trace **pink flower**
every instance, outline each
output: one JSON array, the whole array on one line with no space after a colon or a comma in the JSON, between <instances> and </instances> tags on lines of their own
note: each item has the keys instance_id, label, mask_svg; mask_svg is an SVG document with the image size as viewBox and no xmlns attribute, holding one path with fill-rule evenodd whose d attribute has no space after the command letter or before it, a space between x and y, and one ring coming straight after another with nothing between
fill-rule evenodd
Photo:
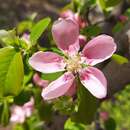
<instances>
[{"instance_id":1,"label":"pink flower","mask_svg":"<svg viewBox=\"0 0 130 130\"><path fill-rule=\"evenodd\" d=\"M128 18L128 17L124 15L120 15L119 18L119 20L123 23L127 22Z\"/></svg>"},{"instance_id":2,"label":"pink flower","mask_svg":"<svg viewBox=\"0 0 130 130\"><path fill-rule=\"evenodd\" d=\"M49 81L41 79L38 73L35 73L33 77L33 82L38 86L42 88L45 88L47 85L48 87Z\"/></svg>"},{"instance_id":3,"label":"pink flower","mask_svg":"<svg viewBox=\"0 0 130 130\"><path fill-rule=\"evenodd\" d=\"M74 13L70 10L65 10L67 11L63 11L60 15L61 18L66 18L64 19L69 18L75 21L75 23L76 21L78 25L79 23L79 27L82 28L86 27L87 26L87 22L80 17L78 13Z\"/></svg>"},{"instance_id":4,"label":"pink flower","mask_svg":"<svg viewBox=\"0 0 130 130\"><path fill-rule=\"evenodd\" d=\"M29 64L36 70L43 73L50 73L62 71L66 72L60 77L56 80L50 83L42 92L42 97L46 100L47 100L59 97L63 95L65 95L71 91L71 95L75 91L76 77L79 76L79 78L84 87L92 94L96 97L99 98L103 98L106 96L107 92L107 82L105 77L103 73L98 69L92 66L104 61L105 60L111 57L112 55L116 50L116 45L114 42L113 38L107 35L100 35L94 38L86 44L82 51L80 53L79 50L80 49L79 42L79 27L77 23L70 19L60 19L53 24L52 29L52 34L55 42L59 49L63 52L65 56L63 57L53 52L42 52L40 51L34 54L29 60Z\"/></svg>"},{"instance_id":5,"label":"pink flower","mask_svg":"<svg viewBox=\"0 0 130 130\"><path fill-rule=\"evenodd\" d=\"M11 108L11 116L10 121L16 123L24 123L24 122L26 118L26 117L30 117L32 113L34 105L34 100L32 97L29 102L25 103L23 106L13 105Z\"/></svg>"}]
</instances>

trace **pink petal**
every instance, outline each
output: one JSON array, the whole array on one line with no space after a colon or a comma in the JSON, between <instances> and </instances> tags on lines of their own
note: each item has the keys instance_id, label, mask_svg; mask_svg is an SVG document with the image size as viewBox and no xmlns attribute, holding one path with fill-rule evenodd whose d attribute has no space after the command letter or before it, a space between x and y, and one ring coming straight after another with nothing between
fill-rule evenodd
<instances>
[{"instance_id":1,"label":"pink petal","mask_svg":"<svg viewBox=\"0 0 130 130\"><path fill-rule=\"evenodd\" d=\"M82 72L78 73L80 74L80 79L82 84L89 90L91 94L98 98L104 98L106 96L107 92L107 83L106 79L104 75L101 71L96 68L92 67L87 67L89 68L86 68L80 71Z\"/></svg>"},{"instance_id":2,"label":"pink petal","mask_svg":"<svg viewBox=\"0 0 130 130\"><path fill-rule=\"evenodd\" d=\"M11 108L11 116L10 121L16 123L23 123L24 122L26 117L25 114L25 113L22 107L21 106L13 105Z\"/></svg>"},{"instance_id":3,"label":"pink petal","mask_svg":"<svg viewBox=\"0 0 130 130\"><path fill-rule=\"evenodd\" d=\"M34 107L34 99L35 98L31 97L30 101L29 101L23 105L23 109L25 113L26 117L30 117L32 114Z\"/></svg>"},{"instance_id":4,"label":"pink petal","mask_svg":"<svg viewBox=\"0 0 130 130\"><path fill-rule=\"evenodd\" d=\"M42 88L44 88L48 86L49 82L50 81L41 79L38 73L35 73L33 77L33 81L35 84L36 85Z\"/></svg>"},{"instance_id":5,"label":"pink petal","mask_svg":"<svg viewBox=\"0 0 130 130\"><path fill-rule=\"evenodd\" d=\"M51 73L55 72L64 71L65 64L62 57L55 53L51 52L42 52L40 51L36 53L29 59L29 64L36 70L43 73Z\"/></svg>"},{"instance_id":6,"label":"pink petal","mask_svg":"<svg viewBox=\"0 0 130 130\"><path fill-rule=\"evenodd\" d=\"M66 93L65 95L68 96L73 96L76 92L76 81L74 80L72 85Z\"/></svg>"},{"instance_id":7,"label":"pink petal","mask_svg":"<svg viewBox=\"0 0 130 130\"><path fill-rule=\"evenodd\" d=\"M47 86L44 90L43 88L42 95L42 97L46 100L48 100L56 98L61 96L65 94L69 89L72 85L75 77L74 77L72 73L68 72L65 73L65 74L60 77L56 80L52 82L48 85L48 88Z\"/></svg>"},{"instance_id":8,"label":"pink petal","mask_svg":"<svg viewBox=\"0 0 130 130\"><path fill-rule=\"evenodd\" d=\"M53 24L52 29L52 34L55 41L58 47L59 48L64 51L73 52L71 53L76 53L79 49L79 38L78 40L79 33L79 29L78 24L71 19L61 19L57 21Z\"/></svg>"},{"instance_id":9,"label":"pink petal","mask_svg":"<svg viewBox=\"0 0 130 130\"><path fill-rule=\"evenodd\" d=\"M91 65L94 65L98 63L102 62L107 59L111 57L116 50L116 45L112 37L111 37L107 35L100 35L96 37L87 43L87 44L84 48L82 52L83 54L87 59L87 63Z\"/></svg>"}]
</instances>

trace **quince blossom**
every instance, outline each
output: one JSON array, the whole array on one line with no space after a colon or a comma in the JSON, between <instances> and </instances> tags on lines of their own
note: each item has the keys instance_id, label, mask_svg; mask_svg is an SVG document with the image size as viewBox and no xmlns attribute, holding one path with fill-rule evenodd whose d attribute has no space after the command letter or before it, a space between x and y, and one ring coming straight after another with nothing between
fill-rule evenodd
<instances>
[{"instance_id":1,"label":"quince blossom","mask_svg":"<svg viewBox=\"0 0 130 130\"><path fill-rule=\"evenodd\" d=\"M56 80L50 83L47 87L43 89L42 93L42 97L46 100L57 98L63 95L73 95L75 91L76 81L78 76L83 85L91 94L97 98L103 98L106 96L107 92L107 82L105 77L103 73L98 69L94 67L93 66L111 57L112 55L116 50L116 45L112 37L111 37L107 35L100 35L94 38L88 42L85 46L82 51L78 51L80 50L79 41L79 27L77 23L73 20L68 18L69 19L60 19L53 24L52 28L52 32L53 38L56 43L57 47L64 53L63 57L53 52L48 52L50 51L44 52L40 51L35 53L29 60L29 64L36 70L43 73L51 73L63 71L65 73Z\"/></svg>"}]
</instances>

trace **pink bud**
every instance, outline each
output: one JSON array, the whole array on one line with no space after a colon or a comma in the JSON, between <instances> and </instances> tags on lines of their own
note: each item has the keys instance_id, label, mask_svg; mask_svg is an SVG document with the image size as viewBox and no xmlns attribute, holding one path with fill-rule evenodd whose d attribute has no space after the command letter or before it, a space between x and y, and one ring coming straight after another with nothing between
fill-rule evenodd
<instances>
[{"instance_id":1,"label":"pink bud","mask_svg":"<svg viewBox=\"0 0 130 130\"><path fill-rule=\"evenodd\" d=\"M128 17L124 15L120 15L119 18L119 20L123 23L125 23L128 19Z\"/></svg>"},{"instance_id":2,"label":"pink bud","mask_svg":"<svg viewBox=\"0 0 130 130\"><path fill-rule=\"evenodd\" d=\"M109 113L105 111L101 112L100 113L100 117L103 121L107 121L109 118Z\"/></svg>"},{"instance_id":3,"label":"pink bud","mask_svg":"<svg viewBox=\"0 0 130 130\"><path fill-rule=\"evenodd\" d=\"M74 13L70 10L67 10L63 12L60 14L60 17L65 19L68 18L72 19L73 20L77 23L78 23L79 27L82 28L86 27L88 24L87 22L80 17L78 13Z\"/></svg>"},{"instance_id":4,"label":"pink bud","mask_svg":"<svg viewBox=\"0 0 130 130\"><path fill-rule=\"evenodd\" d=\"M41 79L38 73L35 73L33 77L33 82L38 86L42 88L45 88L47 85L48 87L49 81Z\"/></svg>"},{"instance_id":5,"label":"pink bud","mask_svg":"<svg viewBox=\"0 0 130 130\"><path fill-rule=\"evenodd\" d=\"M83 35L79 35L79 43L82 48L86 43L87 41L87 38Z\"/></svg>"}]
</instances>

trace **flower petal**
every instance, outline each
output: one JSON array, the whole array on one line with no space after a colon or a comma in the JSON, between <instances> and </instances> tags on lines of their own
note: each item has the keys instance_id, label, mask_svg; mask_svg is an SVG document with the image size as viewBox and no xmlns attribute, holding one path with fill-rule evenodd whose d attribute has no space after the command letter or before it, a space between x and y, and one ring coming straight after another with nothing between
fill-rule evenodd
<instances>
[{"instance_id":1,"label":"flower petal","mask_svg":"<svg viewBox=\"0 0 130 130\"><path fill-rule=\"evenodd\" d=\"M13 105L11 108L11 116L10 121L16 123L23 123L25 121L26 115L25 117L25 112L21 106Z\"/></svg>"},{"instance_id":2,"label":"flower petal","mask_svg":"<svg viewBox=\"0 0 130 130\"><path fill-rule=\"evenodd\" d=\"M68 96L73 96L76 92L76 81L74 80L72 85L68 90L65 95Z\"/></svg>"},{"instance_id":3,"label":"flower petal","mask_svg":"<svg viewBox=\"0 0 130 130\"><path fill-rule=\"evenodd\" d=\"M56 80L52 82L48 85L48 88L47 86L44 90L43 88L42 95L42 97L46 100L48 100L56 98L61 96L65 94L69 89L72 85L74 80L74 75L72 73L68 72L65 73L65 74L60 77Z\"/></svg>"},{"instance_id":4,"label":"flower petal","mask_svg":"<svg viewBox=\"0 0 130 130\"><path fill-rule=\"evenodd\" d=\"M78 40L79 32L79 27L77 23L75 22L74 21L74 20L67 18L69 19L61 19L55 22L52 27L52 34L55 41L58 47L59 48L64 51L71 52L73 53L73 51L77 52L79 49L79 38Z\"/></svg>"},{"instance_id":5,"label":"flower petal","mask_svg":"<svg viewBox=\"0 0 130 130\"><path fill-rule=\"evenodd\" d=\"M89 68L86 68L80 71L82 72L78 73L80 74L80 79L82 84L89 90L91 94L98 98L104 98L106 96L107 92L107 83L106 79L104 75L101 71L96 68L92 67L87 67Z\"/></svg>"},{"instance_id":6,"label":"flower petal","mask_svg":"<svg viewBox=\"0 0 130 130\"><path fill-rule=\"evenodd\" d=\"M65 64L62 57L55 53L51 52L42 52L40 51L36 53L29 59L29 64L36 70L43 73L51 73L55 72L64 71Z\"/></svg>"},{"instance_id":7,"label":"flower petal","mask_svg":"<svg viewBox=\"0 0 130 130\"><path fill-rule=\"evenodd\" d=\"M107 59L111 57L112 55L116 50L116 45L112 37L111 37L107 35L100 35L96 37L90 41L88 43L84 48L82 52L83 54L87 59L87 63L91 65L94 65L98 63L102 62Z\"/></svg>"},{"instance_id":8,"label":"flower petal","mask_svg":"<svg viewBox=\"0 0 130 130\"><path fill-rule=\"evenodd\" d=\"M34 99L35 98L31 97L30 101L29 101L23 105L23 109L25 112L26 117L30 117L31 116L34 109Z\"/></svg>"}]
</instances>

